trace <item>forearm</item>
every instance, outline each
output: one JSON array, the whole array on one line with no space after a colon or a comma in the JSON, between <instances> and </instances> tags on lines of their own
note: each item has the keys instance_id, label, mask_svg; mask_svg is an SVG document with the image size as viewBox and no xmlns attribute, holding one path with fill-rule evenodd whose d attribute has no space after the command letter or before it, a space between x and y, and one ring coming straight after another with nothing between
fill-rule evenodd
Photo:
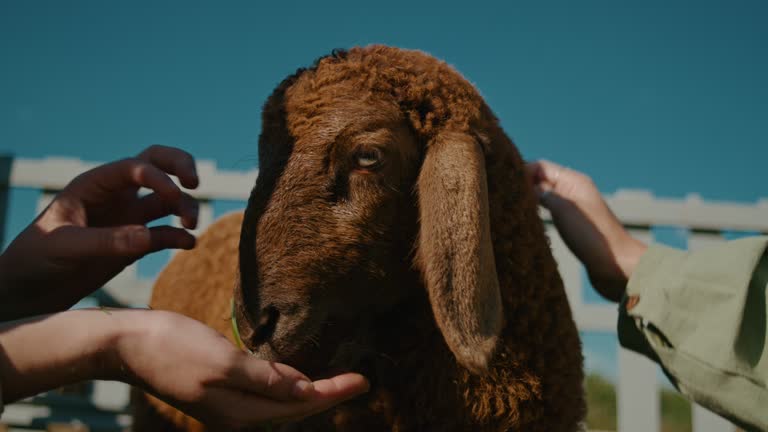
<instances>
[{"instance_id":1,"label":"forearm","mask_svg":"<svg viewBox=\"0 0 768 432\"><path fill-rule=\"evenodd\" d=\"M557 230L570 249L584 265L595 288L600 294L609 300L618 302L624 294L627 282L638 262L647 249L647 245L629 234L595 189L595 196L589 199L584 198L572 201L555 197L549 198L548 202Z\"/></svg>"},{"instance_id":2,"label":"forearm","mask_svg":"<svg viewBox=\"0 0 768 432\"><path fill-rule=\"evenodd\" d=\"M90 309L63 312L51 315L45 315L0 325L0 380L4 402L10 402L64 385L84 380L98 378L109 378L110 370L107 363L110 356L109 350L114 344L118 334L118 317L116 312Z\"/></svg>"}]
</instances>

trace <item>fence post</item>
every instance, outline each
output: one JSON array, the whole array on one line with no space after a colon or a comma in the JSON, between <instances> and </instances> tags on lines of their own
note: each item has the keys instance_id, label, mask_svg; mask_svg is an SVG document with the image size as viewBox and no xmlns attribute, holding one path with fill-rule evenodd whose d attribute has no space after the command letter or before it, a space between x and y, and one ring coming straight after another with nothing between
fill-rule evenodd
<instances>
[{"instance_id":1,"label":"fence post","mask_svg":"<svg viewBox=\"0 0 768 432\"><path fill-rule=\"evenodd\" d=\"M7 219L9 194L11 185L10 178L13 159L12 155L0 155L0 248L3 248L5 244L5 235Z\"/></svg>"},{"instance_id":2,"label":"fence post","mask_svg":"<svg viewBox=\"0 0 768 432\"><path fill-rule=\"evenodd\" d=\"M551 250L557 264L559 272L564 283L566 292L574 319L578 322L578 318L581 314L582 298L581 273L581 265L577 258L571 253L560 236L553 224L547 224L546 228L546 232L549 238Z\"/></svg>"},{"instance_id":3,"label":"fence post","mask_svg":"<svg viewBox=\"0 0 768 432\"><path fill-rule=\"evenodd\" d=\"M618 364L619 373L617 389L617 403L618 431L623 432L633 432L656 431L660 430L661 422L661 408L659 394L659 386L657 381L658 365L641 355L619 347ZM651 232L646 229L630 229L630 234L647 244L651 241Z\"/></svg>"}]
</instances>

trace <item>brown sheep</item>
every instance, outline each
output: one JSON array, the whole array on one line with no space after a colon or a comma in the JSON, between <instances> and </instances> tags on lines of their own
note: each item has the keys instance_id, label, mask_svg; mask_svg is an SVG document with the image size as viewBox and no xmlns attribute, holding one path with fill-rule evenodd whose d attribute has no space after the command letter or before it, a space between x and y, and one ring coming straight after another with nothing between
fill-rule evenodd
<instances>
[{"instance_id":1,"label":"brown sheep","mask_svg":"<svg viewBox=\"0 0 768 432\"><path fill-rule=\"evenodd\" d=\"M158 279L151 304L154 308L174 310L206 322L231 338L228 307L233 296L239 332L246 345L262 358L287 363L315 378L343 369L361 372L373 382L370 393L286 428L291 430L390 431L578 431L585 412L580 341L537 208L537 201L519 153L475 88L450 66L423 53L376 45L332 53L283 81L265 103L259 147L260 172L239 229L240 215L226 217L209 228L194 251L179 253ZM198 423L153 400L163 417L183 430L204 430ZM136 420L137 430L161 430L149 407L141 404ZM234 259L239 234L239 277Z\"/></svg>"}]
</instances>

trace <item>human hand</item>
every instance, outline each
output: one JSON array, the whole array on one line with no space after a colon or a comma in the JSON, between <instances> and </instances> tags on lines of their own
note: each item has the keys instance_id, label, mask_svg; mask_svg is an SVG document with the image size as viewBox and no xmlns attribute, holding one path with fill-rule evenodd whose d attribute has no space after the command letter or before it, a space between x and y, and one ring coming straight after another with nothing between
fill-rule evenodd
<instances>
[{"instance_id":1,"label":"human hand","mask_svg":"<svg viewBox=\"0 0 768 432\"><path fill-rule=\"evenodd\" d=\"M299 419L324 410L366 391L369 385L361 375L350 373L312 382L300 372L288 366L258 359L238 349L219 333L201 323L178 314L161 311L121 311L115 318L129 320L125 325L119 324L121 329L108 362L111 377L138 386L216 430L238 430L255 427L266 422L280 422Z\"/></svg>"},{"instance_id":2,"label":"human hand","mask_svg":"<svg viewBox=\"0 0 768 432\"><path fill-rule=\"evenodd\" d=\"M185 188L196 188L198 183L194 160L187 152L170 147L152 146L137 156L103 165L82 174L70 182L32 224L15 239L0 258L0 321L63 310L72 306L81 298L100 287L127 266L148 253L168 248L191 249L195 243L195 237L183 229L166 226L149 228L145 226L148 222L171 214L180 215L183 227L190 229L196 227L198 207L195 200L181 191L168 175L176 176ZM141 186L151 189L153 193L140 197L136 194Z\"/></svg>"},{"instance_id":3,"label":"human hand","mask_svg":"<svg viewBox=\"0 0 768 432\"><path fill-rule=\"evenodd\" d=\"M605 298L618 302L624 293L629 278L647 246L629 234L609 208L590 177L582 173L545 160L528 163L527 170L539 194L541 204L550 211L555 226L568 247L585 266L593 286Z\"/></svg>"},{"instance_id":4,"label":"human hand","mask_svg":"<svg viewBox=\"0 0 768 432\"><path fill-rule=\"evenodd\" d=\"M8 403L68 384L93 379L120 380L140 387L217 430L235 430L245 427L252 428L264 422L295 420L319 412L368 390L368 382L359 374L345 374L311 383L309 379L298 371L286 365L260 360L241 351L221 335L198 321L172 312L137 309L80 309L33 317L22 320L0 324L0 380L3 384L3 400Z\"/></svg>"}]
</instances>

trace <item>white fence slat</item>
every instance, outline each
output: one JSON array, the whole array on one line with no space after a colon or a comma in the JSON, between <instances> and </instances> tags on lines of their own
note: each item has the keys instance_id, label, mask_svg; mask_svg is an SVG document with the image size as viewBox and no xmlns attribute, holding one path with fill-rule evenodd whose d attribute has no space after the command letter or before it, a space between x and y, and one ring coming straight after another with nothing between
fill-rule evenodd
<instances>
[{"instance_id":1,"label":"white fence slat","mask_svg":"<svg viewBox=\"0 0 768 432\"><path fill-rule=\"evenodd\" d=\"M258 173L258 169L252 169L247 171L219 170L213 161L199 161L197 165L197 169L200 180L200 185L198 189L190 192L193 196L209 199L222 199L241 200L246 201L249 197L251 190L254 186Z\"/></svg>"},{"instance_id":2,"label":"white fence slat","mask_svg":"<svg viewBox=\"0 0 768 432\"><path fill-rule=\"evenodd\" d=\"M683 200L654 197L651 193L644 191L636 191L620 190L612 196L606 197L609 205L616 215L624 224L636 226L667 225L689 227L698 230L736 230L768 232L768 207L763 199L754 204L726 202L703 201L696 195L689 195L687 199Z\"/></svg>"},{"instance_id":3,"label":"white fence slat","mask_svg":"<svg viewBox=\"0 0 768 432\"><path fill-rule=\"evenodd\" d=\"M619 349L619 373L617 389L618 432L644 432L660 430L660 405L659 392L656 374L658 370L658 365L641 355L625 349Z\"/></svg>"},{"instance_id":4,"label":"white fence slat","mask_svg":"<svg viewBox=\"0 0 768 432\"><path fill-rule=\"evenodd\" d=\"M8 405L2 415L2 424L23 425L29 425L36 419L49 417L52 413L51 407L30 404L23 402Z\"/></svg>"},{"instance_id":5,"label":"white fence slat","mask_svg":"<svg viewBox=\"0 0 768 432\"><path fill-rule=\"evenodd\" d=\"M20 158L14 159L10 177L10 184L14 187L25 187L52 190L61 190L77 175L98 165L92 162L85 162L78 159L54 157L40 159L30 159ZM197 161L197 170L201 185L196 189L187 192L198 198L207 199L247 200L258 173L258 169L252 169L247 171L219 170L214 161Z\"/></svg>"},{"instance_id":6,"label":"white fence slat","mask_svg":"<svg viewBox=\"0 0 768 432\"><path fill-rule=\"evenodd\" d=\"M50 157L42 159L34 159L14 158L11 171L10 182L13 187L30 187L39 189L56 190L60 190L74 178L81 173L97 166L99 164L92 162L85 162L79 159L55 157Z\"/></svg>"},{"instance_id":7,"label":"white fence slat","mask_svg":"<svg viewBox=\"0 0 768 432\"><path fill-rule=\"evenodd\" d=\"M147 279L139 278L137 272L137 264L133 263L107 283L103 289L111 296L121 304L137 307L143 307L148 304L151 296L153 281Z\"/></svg>"},{"instance_id":8,"label":"white fence slat","mask_svg":"<svg viewBox=\"0 0 768 432\"><path fill-rule=\"evenodd\" d=\"M612 305L604 305L582 304L577 307L579 312L575 319L580 331L615 332L618 315L616 307Z\"/></svg>"},{"instance_id":9,"label":"white fence slat","mask_svg":"<svg viewBox=\"0 0 768 432\"><path fill-rule=\"evenodd\" d=\"M615 194L606 197L609 205L623 223L634 226L669 225L685 226L700 230L735 230L768 232L768 199L762 199L754 203L744 203L704 201L696 195L691 195L685 200L656 197L648 191L638 190L619 190ZM14 187L28 187L52 190L58 190L64 187L74 176L98 164L69 158L56 158L34 159L17 158L13 161L10 182ZM258 173L257 168L246 171L220 170L213 161L197 161L197 168L201 183L198 189L190 192L193 196L204 199L222 199L247 200ZM548 218L548 213L543 211L544 216Z\"/></svg>"},{"instance_id":10,"label":"white fence slat","mask_svg":"<svg viewBox=\"0 0 768 432\"><path fill-rule=\"evenodd\" d=\"M103 381L99 380L94 382L94 387L92 397L93 402L96 407L106 410L121 410L126 408L130 402L130 385L116 381Z\"/></svg>"},{"instance_id":11,"label":"white fence slat","mask_svg":"<svg viewBox=\"0 0 768 432\"><path fill-rule=\"evenodd\" d=\"M214 210L212 204L209 202L202 202L199 209L198 223L198 227L196 231L196 234L202 233L214 220Z\"/></svg>"},{"instance_id":12,"label":"white fence slat","mask_svg":"<svg viewBox=\"0 0 768 432\"><path fill-rule=\"evenodd\" d=\"M703 201L695 195L691 195L685 200L656 197L648 191L639 190L619 190L614 194L605 196L608 205L617 216L625 225L646 227L656 225L688 227L695 230L723 231L728 230L751 231L768 233L768 199L763 198L754 203L743 203L708 201ZM552 220L548 211L542 210L542 216L547 220Z\"/></svg>"}]
</instances>

